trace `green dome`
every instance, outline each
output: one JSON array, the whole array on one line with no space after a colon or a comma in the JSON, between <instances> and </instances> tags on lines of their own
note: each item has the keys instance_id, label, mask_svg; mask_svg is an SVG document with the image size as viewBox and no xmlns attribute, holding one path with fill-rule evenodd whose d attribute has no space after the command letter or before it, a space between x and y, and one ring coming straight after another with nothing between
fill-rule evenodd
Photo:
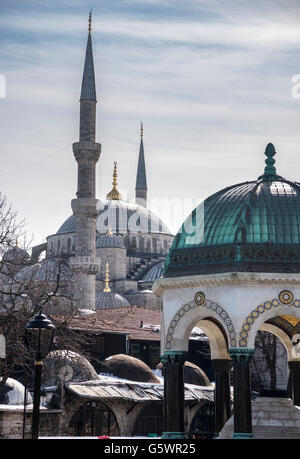
<instances>
[{"instance_id":1,"label":"green dome","mask_svg":"<svg viewBox=\"0 0 300 459\"><path fill-rule=\"evenodd\" d=\"M275 151L273 145L269 144L266 149L267 160L264 174L255 181L242 183L228 187L216 193L208 198L194 210L184 223L174 240L166 261L164 277L236 271L247 272L300 272L300 183L286 180L276 174L274 155Z\"/></svg>"}]
</instances>

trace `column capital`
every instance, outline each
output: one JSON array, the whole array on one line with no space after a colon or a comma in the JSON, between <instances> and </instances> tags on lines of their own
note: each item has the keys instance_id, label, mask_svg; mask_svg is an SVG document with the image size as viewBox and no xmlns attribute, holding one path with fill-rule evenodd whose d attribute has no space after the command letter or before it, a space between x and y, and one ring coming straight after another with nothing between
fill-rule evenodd
<instances>
[{"instance_id":1,"label":"column capital","mask_svg":"<svg viewBox=\"0 0 300 459\"><path fill-rule=\"evenodd\" d=\"M233 361L241 361L250 360L250 359L253 355L255 350L254 348L229 348L229 354Z\"/></svg>"},{"instance_id":2,"label":"column capital","mask_svg":"<svg viewBox=\"0 0 300 459\"><path fill-rule=\"evenodd\" d=\"M185 362L187 358L188 354L188 352L186 351L179 351L173 350L175 351L165 351L163 356L165 364L166 363L170 361L172 363L181 363L181 364Z\"/></svg>"}]
</instances>

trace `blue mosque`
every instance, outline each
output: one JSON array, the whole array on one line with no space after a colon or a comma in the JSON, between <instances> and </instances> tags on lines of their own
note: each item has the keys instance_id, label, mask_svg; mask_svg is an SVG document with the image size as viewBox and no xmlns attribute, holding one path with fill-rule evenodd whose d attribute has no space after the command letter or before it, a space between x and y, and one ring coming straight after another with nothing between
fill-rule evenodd
<instances>
[{"instance_id":1,"label":"blue mosque","mask_svg":"<svg viewBox=\"0 0 300 459\"><path fill-rule=\"evenodd\" d=\"M147 208L147 193L148 189L145 157L143 123L140 132L140 147L138 155L135 190L135 202L125 201L118 190L118 179L117 162L114 160L112 187L104 199L97 199L95 177L96 165L101 152L101 145L95 142L96 108L97 103L91 32L91 17L90 20L80 99L80 118L79 141L73 144L73 152L78 165L78 179L77 198L72 201L72 213L61 225L56 234L48 235L46 243L33 247L30 271L34 272L40 281L47 278L46 273L54 275L58 260L64 260L69 280L73 286L79 309L85 313L97 309L135 305L152 309L159 309L159 301L152 292L151 287L156 278L161 276L164 262L173 240L173 236L163 221ZM39 261L44 252L45 256L44 261Z\"/></svg>"}]
</instances>

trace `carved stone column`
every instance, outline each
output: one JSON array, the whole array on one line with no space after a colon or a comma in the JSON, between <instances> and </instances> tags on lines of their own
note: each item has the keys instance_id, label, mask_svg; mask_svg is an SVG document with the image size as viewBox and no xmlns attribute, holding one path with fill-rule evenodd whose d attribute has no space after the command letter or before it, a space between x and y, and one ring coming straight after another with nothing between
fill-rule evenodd
<instances>
[{"instance_id":1,"label":"carved stone column","mask_svg":"<svg viewBox=\"0 0 300 459\"><path fill-rule=\"evenodd\" d=\"M300 361L289 361L288 363L290 371L291 385L291 394L293 402L294 405L299 406L300 406Z\"/></svg>"},{"instance_id":2,"label":"carved stone column","mask_svg":"<svg viewBox=\"0 0 300 459\"><path fill-rule=\"evenodd\" d=\"M254 353L254 349L244 348L231 348L228 350L234 364L234 434L233 438L242 439L252 438L252 424L251 401L251 391L250 368L250 360Z\"/></svg>"},{"instance_id":3,"label":"carved stone column","mask_svg":"<svg viewBox=\"0 0 300 459\"><path fill-rule=\"evenodd\" d=\"M186 438L184 423L184 364L187 357L187 352L181 351L166 351L162 358L164 382L164 430L162 438L172 439L173 438L181 439Z\"/></svg>"},{"instance_id":4,"label":"carved stone column","mask_svg":"<svg viewBox=\"0 0 300 459\"><path fill-rule=\"evenodd\" d=\"M213 359L211 362L213 368L215 372L215 432L219 433L229 418L231 414L231 405L230 382L230 371L233 364L231 360L225 359Z\"/></svg>"}]
</instances>

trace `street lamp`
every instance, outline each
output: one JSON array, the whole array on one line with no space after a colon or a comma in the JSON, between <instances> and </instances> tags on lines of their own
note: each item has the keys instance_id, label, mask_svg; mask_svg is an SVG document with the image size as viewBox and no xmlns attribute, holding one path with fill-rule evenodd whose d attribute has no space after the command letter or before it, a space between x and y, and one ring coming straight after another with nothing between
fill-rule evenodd
<instances>
[{"instance_id":1,"label":"street lamp","mask_svg":"<svg viewBox=\"0 0 300 459\"><path fill-rule=\"evenodd\" d=\"M50 352L53 340L55 327L49 319L40 311L25 327L25 337L28 348L31 348L36 354L34 365L35 365L34 388L32 422L32 439L38 439L39 431L39 421L40 401L41 381L42 367L43 363L42 359Z\"/></svg>"}]
</instances>

